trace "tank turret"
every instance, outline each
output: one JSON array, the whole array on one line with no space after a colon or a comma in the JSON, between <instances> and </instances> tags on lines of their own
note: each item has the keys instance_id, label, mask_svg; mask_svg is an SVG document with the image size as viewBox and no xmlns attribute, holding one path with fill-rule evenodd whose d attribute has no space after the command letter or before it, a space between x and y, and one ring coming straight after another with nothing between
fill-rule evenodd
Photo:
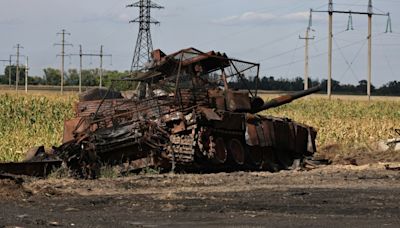
<instances>
[{"instance_id":1,"label":"tank turret","mask_svg":"<svg viewBox=\"0 0 400 228\"><path fill-rule=\"evenodd\" d=\"M226 54L212 51L202 52L193 48L188 48L166 56L159 50L154 51L153 60L146 70L115 82L121 82L125 86L133 84L142 92L128 97L117 91L109 92L102 100L81 99L76 106L76 118L65 122L64 144L54 150L56 154L65 161L70 168L83 176L95 176L101 164L122 164L121 172L136 171L146 167L159 168L166 171L177 170L203 172L214 171L253 170L267 170L274 171L288 168L316 152L315 142L316 132L314 128L282 117L266 116L255 114L261 111L288 103L294 100L319 91L319 87L279 97L264 103L257 95L257 90L238 90L230 87L230 82L235 81L246 87L247 77L258 77L259 64L230 58ZM92 94L89 97L99 97Z\"/></svg>"}]
</instances>

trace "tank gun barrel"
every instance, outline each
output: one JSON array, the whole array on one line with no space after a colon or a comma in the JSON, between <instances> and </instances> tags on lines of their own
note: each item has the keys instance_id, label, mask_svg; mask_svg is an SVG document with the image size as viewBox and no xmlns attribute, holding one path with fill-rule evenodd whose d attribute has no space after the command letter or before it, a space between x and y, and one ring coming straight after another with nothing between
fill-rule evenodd
<instances>
[{"instance_id":1,"label":"tank gun barrel","mask_svg":"<svg viewBox=\"0 0 400 228\"><path fill-rule=\"evenodd\" d=\"M314 93L319 92L322 88L321 86L311 87L310 89L297 92L290 94L284 95L273 99L269 101L264 103L262 106L251 111L253 114L261 111L266 110L273 108L292 102L292 101Z\"/></svg>"}]
</instances>

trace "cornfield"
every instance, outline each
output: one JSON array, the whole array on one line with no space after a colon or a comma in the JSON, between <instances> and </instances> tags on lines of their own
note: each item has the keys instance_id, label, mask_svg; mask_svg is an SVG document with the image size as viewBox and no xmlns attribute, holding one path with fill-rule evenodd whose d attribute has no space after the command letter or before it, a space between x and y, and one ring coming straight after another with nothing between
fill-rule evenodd
<instances>
[{"instance_id":1,"label":"cornfield","mask_svg":"<svg viewBox=\"0 0 400 228\"><path fill-rule=\"evenodd\" d=\"M284 106L265 111L261 114L284 116L305 124L315 127L318 131L317 143L319 147L335 144L344 146L348 148L368 147L373 143L382 140L396 137L395 129L400 127L400 102L391 100L365 101L342 99L329 100L321 98L305 98Z\"/></svg>"},{"instance_id":2,"label":"cornfield","mask_svg":"<svg viewBox=\"0 0 400 228\"><path fill-rule=\"evenodd\" d=\"M22 159L29 148L40 145L44 145L48 147L60 145L62 138L63 126L64 120L73 117L73 112L72 105L76 99L74 96L64 96L60 97L55 94L50 94L43 96L36 95L30 96L26 95L6 94L0 95L0 161L18 161Z\"/></svg>"},{"instance_id":3,"label":"cornfield","mask_svg":"<svg viewBox=\"0 0 400 228\"><path fill-rule=\"evenodd\" d=\"M290 104L262 112L266 115L283 116L313 126L318 129L318 135L317 142L319 147L334 144L344 145L348 148L354 148L367 145L376 141L395 137L394 129L400 126L400 101L382 100L369 102L344 99L329 100L310 97L298 100ZM77 99L76 95L60 96L52 93L46 94L32 95L0 94L0 161L19 161L24 157L25 153L29 148L40 145L48 147L60 145L62 138L64 120L73 117L73 104Z\"/></svg>"}]
</instances>

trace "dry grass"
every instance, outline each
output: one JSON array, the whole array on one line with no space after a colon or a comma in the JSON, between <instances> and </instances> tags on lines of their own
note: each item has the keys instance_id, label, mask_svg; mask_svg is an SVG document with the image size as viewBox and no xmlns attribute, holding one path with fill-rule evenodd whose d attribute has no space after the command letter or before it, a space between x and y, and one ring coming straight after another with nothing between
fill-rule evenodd
<instances>
[{"instance_id":1,"label":"dry grass","mask_svg":"<svg viewBox=\"0 0 400 228\"><path fill-rule=\"evenodd\" d=\"M78 94L77 92L69 91L64 91L62 96L59 90L29 90L27 94L24 89L25 88L20 88L20 90L16 91L14 87L13 89L0 89L0 95L6 95L4 94L15 95L27 96L26 95L32 96L30 95L37 96L45 96L63 98L61 97L67 98L74 95Z\"/></svg>"}]
</instances>

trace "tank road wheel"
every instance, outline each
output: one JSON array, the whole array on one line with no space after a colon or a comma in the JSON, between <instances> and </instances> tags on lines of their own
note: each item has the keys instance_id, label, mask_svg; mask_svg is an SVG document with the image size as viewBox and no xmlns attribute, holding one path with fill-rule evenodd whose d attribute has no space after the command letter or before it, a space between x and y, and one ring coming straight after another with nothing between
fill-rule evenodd
<instances>
[{"instance_id":1,"label":"tank road wheel","mask_svg":"<svg viewBox=\"0 0 400 228\"><path fill-rule=\"evenodd\" d=\"M222 164L226 162L227 158L227 151L225 143L223 138L222 137L218 137L215 141L215 157L214 157L217 162L218 163Z\"/></svg>"},{"instance_id":2,"label":"tank road wheel","mask_svg":"<svg viewBox=\"0 0 400 228\"><path fill-rule=\"evenodd\" d=\"M230 154L232 157L235 163L239 165L243 165L245 162L245 151L243 146L239 139L231 139L229 142L229 148Z\"/></svg>"}]
</instances>

